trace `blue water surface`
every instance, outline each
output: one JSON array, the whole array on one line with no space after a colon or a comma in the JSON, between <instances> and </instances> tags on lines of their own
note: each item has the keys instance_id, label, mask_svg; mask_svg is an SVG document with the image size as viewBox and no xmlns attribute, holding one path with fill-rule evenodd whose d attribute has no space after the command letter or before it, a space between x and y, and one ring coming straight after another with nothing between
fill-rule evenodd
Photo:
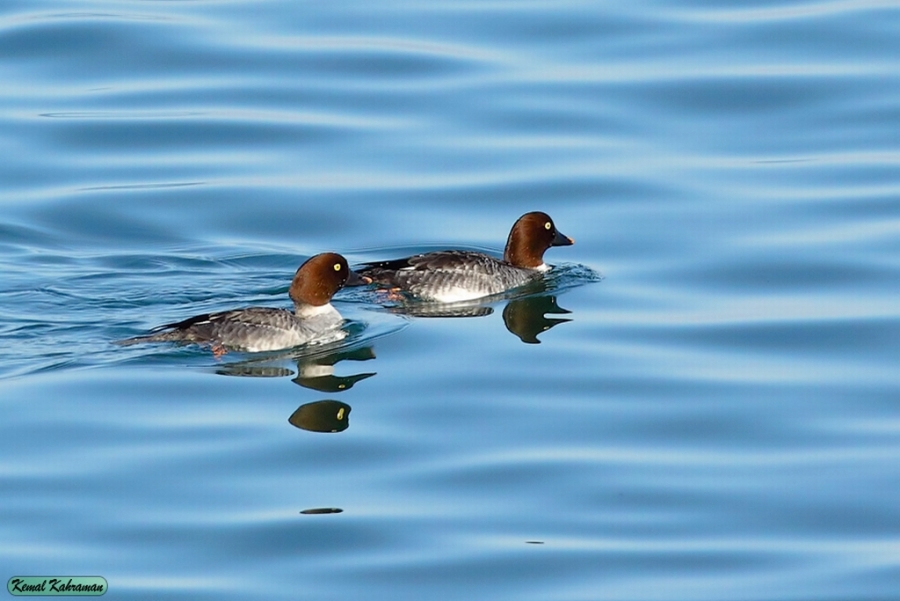
<instances>
[{"instance_id":1,"label":"blue water surface","mask_svg":"<svg viewBox=\"0 0 900 601\"><path fill-rule=\"evenodd\" d=\"M101 575L112 599L810 600L888 601L900 598L900 9L886 0L759 2L408 2L4 0L0 13L0 579L20 575ZM500 253L514 219L530 210L545 210L576 245L547 251L556 269L535 286L454 316L406 308L368 290L344 289L334 299L350 334L342 343L281 353L212 355L208 349L162 345L117 346L112 342L199 313L253 305L287 307L290 278L305 258L322 251L341 251L353 264L451 246Z\"/></svg>"}]
</instances>

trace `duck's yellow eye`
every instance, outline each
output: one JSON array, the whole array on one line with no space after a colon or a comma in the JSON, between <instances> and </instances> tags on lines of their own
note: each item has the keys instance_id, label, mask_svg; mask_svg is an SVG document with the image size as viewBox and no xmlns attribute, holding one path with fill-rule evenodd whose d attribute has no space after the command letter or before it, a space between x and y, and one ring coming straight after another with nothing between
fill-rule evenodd
<instances>
[{"instance_id":1,"label":"duck's yellow eye","mask_svg":"<svg viewBox=\"0 0 900 601\"><path fill-rule=\"evenodd\" d=\"M545 229L550 230L552 227L552 223L548 221L548 222L545 223Z\"/></svg>"},{"instance_id":2,"label":"duck's yellow eye","mask_svg":"<svg viewBox=\"0 0 900 601\"><path fill-rule=\"evenodd\" d=\"M343 266L339 263L335 263L337 264L334 264L334 270L337 271L341 271L342 267Z\"/></svg>"}]
</instances>

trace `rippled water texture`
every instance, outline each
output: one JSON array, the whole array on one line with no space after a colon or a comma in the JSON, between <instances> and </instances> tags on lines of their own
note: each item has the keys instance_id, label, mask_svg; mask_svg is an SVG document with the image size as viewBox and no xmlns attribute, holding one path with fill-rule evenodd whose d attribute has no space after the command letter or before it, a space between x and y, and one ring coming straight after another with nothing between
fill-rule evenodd
<instances>
[{"instance_id":1,"label":"rippled water texture","mask_svg":"<svg viewBox=\"0 0 900 601\"><path fill-rule=\"evenodd\" d=\"M900 309L900 7L890 1L734 2L331 2L4 0L0 9L0 575L98 575L109 581L108 599L243 599L820 600L891 601L900 596ZM116 346L111 342L195 314L250 305L287 306L290 277L306 258L322 251L340 251L354 264L447 247L501 252L514 219L528 210L545 210L576 245L547 251L556 268L542 283L452 314L356 289L340 291L334 304L349 321L344 342L285 353L211 355L208 349L164 345Z\"/></svg>"}]
</instances>

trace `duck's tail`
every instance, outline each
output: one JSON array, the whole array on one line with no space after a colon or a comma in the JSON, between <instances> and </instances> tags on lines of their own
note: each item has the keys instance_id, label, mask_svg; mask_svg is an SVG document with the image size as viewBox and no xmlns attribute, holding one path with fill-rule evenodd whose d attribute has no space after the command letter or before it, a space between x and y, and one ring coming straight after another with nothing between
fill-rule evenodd
<instances>
[{"instance_id":1,"label":"duck's tail","mask_svg":"<svg viewBox=\"0 0 900 601\"><path fill-rule=\"evenodd\" d=\"M180 341L185 340L184 333L178 330L171 330L151 334L138 336L121 340L112 341L115 344L121 346L128 346L136 344L161 342Z\"/></svg>"}]
</instances>

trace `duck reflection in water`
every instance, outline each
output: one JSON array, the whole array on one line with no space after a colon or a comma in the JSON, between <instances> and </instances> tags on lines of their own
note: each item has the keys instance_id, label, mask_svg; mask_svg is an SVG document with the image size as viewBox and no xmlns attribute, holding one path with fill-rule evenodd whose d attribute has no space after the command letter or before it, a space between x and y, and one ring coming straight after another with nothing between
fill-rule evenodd
<instances>
[{"instance_id":1,"label":"duck reflection in water","mask_svg":"<svg viewBox=\"0 0 900 601\"><path fill-rule=\"evenodd\" d=\"M292 381L302 387L322 392L335 393L350 389L358 382L376 375L374 371L343 376L335 374L335 365L343 361L368 361L376 357L372 346L338 350L314 355L298 356L284 355L253 359L220 366L216 369L216 374L243 377L286 377L295 376ZM287 420L295 427L312 432L333 433L345 431L349 426L350 405L339 401L327 399L300 405ZM296 365L296 370L276 364L290 358Z\"/></svg>"},{"instance_id":2,"label":"duck reflection in water","mask_svg":"<svg viewBox=\"0 0 900 601\"><path fill-rule=\"evenodd\" d=\"M508 331L519 338L525 344L539 344L538 335L562 323L573 321L569 318L554 318L546 315L572 314L570 311L559 306L555 295L544 294L510 299L502 311L503 321ZM410 301L388 307L391 312L408 316L428 318L479 317L490 315L494 313L493 307L482 304L460 303L447 304Z\"/></svg>"},{"instance_id":3,"label":"duck reflection in water","mask_svg":"<svg viewBox=\"0 0 900 601\"><path fill-rule=\"evenodd\" d=\"M345 376L335 374L335 365L342 361L367 361L375 358L374 349L370 346L346 350L339 350L323 354L300 356L285 355L230 363L219 367L214 372L220 375L247 377L286 377L295 376L292 381L300 386L322 392L334 393L352 388L357 382L376 375L376 372L359 373ZM278 364L288 357L296 364L296 371Z\"/></svg>"},{"instance_id":4,"label":"duck reflection in water","mask_svg":"<svg viewBox=\"0 0 900 601\"><path fill-rule=\"evenodd\" d=\"M374 349L370 346L356 349L342 351L314 358L310 360L297 363L298 373L293 382L303 387L327 393L334 393L349 389L358 382L376 375L375 371L344 376L336 375L334 366L341 361L366 361L375 359Z\"/></svg>"},{"instance_id":5,"label":"duck reflection in water","mask_svg":"<svg viewBox=\"0 0 900 601\"><path fill-rule=\"evenodd\" d=\"M562 323L572 321L572 319L547 317L548 314L572 314L570 311L559 306L555 296L547 295L514 300L510 301L504 308L502 315L506 328L524 343L529 344L539 344L538 335Z\"/></svg>"}]
</instances>

